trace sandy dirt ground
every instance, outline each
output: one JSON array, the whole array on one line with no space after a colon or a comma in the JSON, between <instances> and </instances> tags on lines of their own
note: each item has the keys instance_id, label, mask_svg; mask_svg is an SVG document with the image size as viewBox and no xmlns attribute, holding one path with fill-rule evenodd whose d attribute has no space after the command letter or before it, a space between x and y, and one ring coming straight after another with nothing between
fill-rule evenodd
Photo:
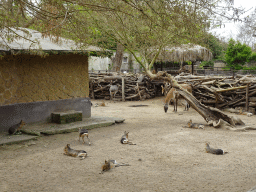
<instances>
[{"instance_id":1,"label":"sandy dirt ground","mask_svg":"<svg viewBox=\"0 0 256 192\"><path fill-rule=\"evenodd\" d=\"M124 123L106 127L89 130L92 146L78 141L78 133L61 134L41 137L36 140L17 144L0 146L0 191L22 191L26 192L33 191L79 191L106 192L159 191L178 192L182 191L209 192L245 192L256 186L256 131L234 132L207 127L203 130L183 128L190 119L197 123L207 124L203 118L192 109L185 113L182 106L178 108L178 113L172 113L172 107L164 114L162 97L140 102L118 102L114 103L106 102L106 107L92 107L92 116L98 116L121 117L126 119ZM85 160L63 155L63 149L68 142L73 149L82 149L88 152L88 156ZM119 163L127 163L131 166L116 167L103 174L99 174L105 159L114 159ZM213 155L205 152L205 142L210 142L211 147L220 148L230 153L223 155ZM138 145L121 145L120 139L124 131L129 131L129 139ZM255 124L256 116L248 117L242 115L238 116L247 124ZM148 105L143 107L128 107L131 105ZM93 104L101 102L97 99Z\"/></svg>"}]
</instances>

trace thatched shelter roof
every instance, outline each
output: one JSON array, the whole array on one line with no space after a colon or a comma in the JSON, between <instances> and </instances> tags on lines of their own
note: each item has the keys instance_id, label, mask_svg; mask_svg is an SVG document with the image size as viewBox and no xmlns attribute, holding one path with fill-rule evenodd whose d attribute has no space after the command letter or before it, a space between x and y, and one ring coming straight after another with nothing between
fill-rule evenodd
<instances>
[{"instance_id":1,"label":"thatched shelter roof","mask_svg":"<svg viewBox=\"0 0 256 192\"><path fill-rule=\"evenodd\" d=\"M158 57L157 60L158 61L167 62L165 61L179 62L184 63L182 62L189 61L193 62L198 61L207 61L212 59L212 54L210 50L206 48L199 45L189 44L184 44L178 47L165 47Z\"/></svg>"}]
</instances>

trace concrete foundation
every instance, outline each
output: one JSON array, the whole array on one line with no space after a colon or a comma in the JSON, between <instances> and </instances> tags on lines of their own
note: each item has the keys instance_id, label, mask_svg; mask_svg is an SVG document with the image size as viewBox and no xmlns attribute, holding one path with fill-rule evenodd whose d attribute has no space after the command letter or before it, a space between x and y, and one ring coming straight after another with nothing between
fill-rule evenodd
<instances>
[{"instance_id":1,"label":"concrete foundation","mask_svg":"<svg viewBox=\"0 0 256 192\"><path fill-rule=\"evenodd\" d=\"M68 111L71 110L82 111L83 118L91 117L91 102L89 97L87 98L83 98L67 99L52 101L41 101L37 102L21 103L8 105L0 106L0 132L7 132L9 128L13 125L18 123L22 120L27 123L40 122L40 121L45 122L51 122L51 114L54 112Z\"/></svg>"}]
</instances>

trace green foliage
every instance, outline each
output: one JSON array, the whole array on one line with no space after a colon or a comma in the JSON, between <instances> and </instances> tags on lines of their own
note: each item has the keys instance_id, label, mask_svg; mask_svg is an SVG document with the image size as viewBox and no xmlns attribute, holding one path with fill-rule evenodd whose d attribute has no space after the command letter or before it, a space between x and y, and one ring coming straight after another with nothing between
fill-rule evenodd
<instances>
[{"instance_id":1,"label":"green foliage","mask_svg":"<svg viewBox=\"0 0 256 192\"><path fill-rule=\"evenodd\" d=\"M209 34L204 40L204 44L211 50L213 55L213 59L220 60L224 59L224 52L226 49L226 43L220 40L216 37L211 34Z\"/></svg>"},{"instance_id":2,"label":"green foliage","mask_svg":"<svg viewBox=\"0 0 256 192\"><path fill-rule=\"evenodd\" d=\"M243 67L243 70L256 70L256 66L254 67Z\"/></svg>"},{"instance_id":3,"label":"green foliage","mask_svg":"<svg viewBox=\"0 0 256 192\"><path fill-rule=\"evenodd\" d=\"M112 63L108 65L108 70L111 70L113 67L113 63Z\"/></svg>"},{"instance_id":4,"label":"green foliage","mask_svg":"<svg viewBox=\"0 0 256 192\"><path fill-rule=\"evenodd\" d=\"M184 63L188 65L191 65L193 63L190 61L185 61Z\"/></svg>"},{"instance_id":5,"label":"green foliage","mask_svg":"<svg viewBox=\"0 0 256 192\"><path fill-rule=\"evenodd\" d=\"M203 68L205 66L212 66L213 68L214 64L214 60L209 60L211 61L205 61L201 62L200 67Z\"/></svg>"},{"instance_id":6,"label":"green foliage","mask_svg":"<svg viewBox=\"0 0 256 192\"><path fill-rule=\"evenodd\" d=\"M251 52L253 53L249 56L248 60L251 61L256 61L256 53L255 52Z\"/></svg>"},{"instance_id":7,"label":"green foliage","mask_svg":"<svg viewBox=\"0 0 256 192\"><path fill-rule=\"evenodd\" d=\"M244 44L241 44L238 40L237 42L231 38L229 41L227 50L225 56L225 60L227 64L227 67L230 67L231 69L235 69L237 70L242 69L246 62L250 61L250 57L252 53L252 51L250 47Z\"/></svg>"}]
</instances>

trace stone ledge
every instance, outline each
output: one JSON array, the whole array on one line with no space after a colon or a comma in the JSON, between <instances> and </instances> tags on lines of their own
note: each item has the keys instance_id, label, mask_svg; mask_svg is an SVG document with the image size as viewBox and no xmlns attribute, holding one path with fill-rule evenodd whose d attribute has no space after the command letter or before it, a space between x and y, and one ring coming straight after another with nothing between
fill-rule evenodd
<instances>
[{"instance_id":1,"label":"stone ledge","mask_svg":"<svg viewBox=\"0 0 256 192\"><path fill-rule=\"evenodd\" d=\"M25 141L33 140L38 138L38 136L24 135L25 134L19 135L13 135L5 134L6 133L0 135L0 145L8 144L12 144L19 143Z\"/></svg>"}]
</instances>

